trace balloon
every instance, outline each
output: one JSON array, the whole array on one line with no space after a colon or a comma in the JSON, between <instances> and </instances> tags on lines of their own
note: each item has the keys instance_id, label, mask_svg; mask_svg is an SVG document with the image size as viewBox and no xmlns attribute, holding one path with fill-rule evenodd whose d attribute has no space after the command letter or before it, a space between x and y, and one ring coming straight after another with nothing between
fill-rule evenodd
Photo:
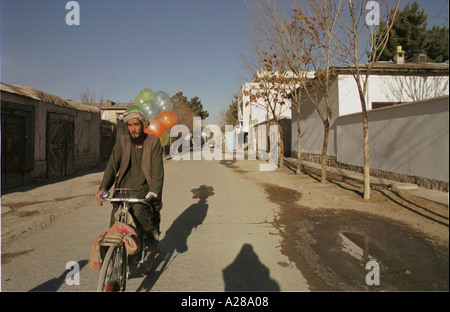
<instances>
[{"instance_id":1,"label":"balloon","mask_svg":"<svg viewBox=\"0 0 450 312\"><path fill-rule=\"evenodd\" d=\"M158 116L160 112L160 108L158 107L154 101L144 101L140 106L139 108L142 113L149 119L154 119Z\"/></svg>"},{"instance_id":2,"label":"balloon","mask_svg":"<svg viewBox=\"0 0 450 312\"><path fill-rule=\"evenodd\" d=\"M166 130L165 130L160 138L161 145L164 146L168 143L170 136L169 132Z\"/></svg>"},{"instance_id":3,"label":"balloon","mask_svg":"<svg viewBox=\"0 0 450 312\"><path fill-rule=\"evenodd\" d=\"M134 110L139 110L139 106L135 106L133 105L131 106L130 106L126 108L126 112L128 112Z\"/></svg>"},{"instance_id":4,"label":"balloon","mask_svg":"<svg viewBox=\"0 0 450 312\"><path fill-rule=\"evenodd\" d=\"M170 130L177 122L177 117L175 113L169 110L165 110L165 111L160 112L157 118L163 126L165 130Z\"/></svg>"},{"instance_id":5,"label":"balloon","mask_svg":"<svg viewBox=\"0 0 450 312\"><path fill-rule=\"evenodd\" d=\"M141 94L140 94L135 97L133 105L135 106L139 106L138 107L144 102L145 102L145 98L144 100L145 97Z\"/></svg>"},{"instance_id":6,"label":"balloon","mask_svg":"<svg viewBox=\"0 0 450 312\"><path fill-rule=\"evenodd\" d=\"M136 97L134 100L134 105L136 106L140 106L143 102L152 100L153 98L154 93L153 90L149 89L143 89Z\"/></svg>"},{"instance_id":7,"label":"balloon","mask_svg":"<svg viewBox=\"0 0 450 312\"><path fill-rule=\"evenodd\" d=\"M141 90L140 94L147 100L152 100L154 95L154 91L151 89L148 88Z\"/></svg>"},{"instance_id":8,"label":"balloon","mask_svg":"<svg viewBox=\"0 0 450 312\"><path fill-rule=\"evenodd\" d=\"M173 108L173 105L171 100L168 94L162 91L159 91L154 94L153 101L160 107L161 111L170 110L174 109Z\"/></svg>"},{"instance_id":9,"label":"balloon","mask_svg":"<svg viewBox=\"0 0 450 312\"><path fill-rule=\"evenodd\" d=\"M156 137L160 138L162 135L164 131L164 129L160 122L156 119L150 119L149 121L149 125L148 127L144 129L144 132L150 135L156 136Z\"/></svg>"}]
</instances>

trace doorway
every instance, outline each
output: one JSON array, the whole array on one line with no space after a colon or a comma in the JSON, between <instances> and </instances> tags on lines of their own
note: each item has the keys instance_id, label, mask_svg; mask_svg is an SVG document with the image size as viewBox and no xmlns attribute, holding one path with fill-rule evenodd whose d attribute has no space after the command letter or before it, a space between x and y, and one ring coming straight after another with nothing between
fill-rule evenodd
<instances>
[{"instance_id":1,"label":"doorway","mask_svg":"<svg viewBox=\"0 0 450 312\"><path fill-rule=\"evenodd\" d=\"M48 178L63 177L75 173L74 156L74 117L66 115L52 113L48 113L47 120L47 172Z\"/></svg>"}]
</instances>

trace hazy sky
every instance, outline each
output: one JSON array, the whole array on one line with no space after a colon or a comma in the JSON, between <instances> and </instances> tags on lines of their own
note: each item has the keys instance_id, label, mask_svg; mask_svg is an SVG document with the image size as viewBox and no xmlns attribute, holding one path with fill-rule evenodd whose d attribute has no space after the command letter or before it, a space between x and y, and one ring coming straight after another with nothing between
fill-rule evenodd
<instances>
[{"instance_id":1,"label":"hazy sky","mask_svg":"<svg viewBox=\"0 0 450 312\"><path fill-rule=\"evenodd\" d=\"M248 14L243 0L78 0L80 11L80 25L66 25L66 15L71 11L66 9L67 0L1 0L1 82L28 86L66 98L79 100L79 93L87 87L98 96L115 101L131 101L144 88L166 91L170 96L181 90L188 99L198 96L211 117L207 119L206 123L217 123L217 113L230 105L242 82L242 75L248 74L240 59L243 53L248 53L249 47L246 36L249 32ZM448 3L443 0L421 0L419 5L427 11L429 25L448 26Z\"/></svg>"}]
</instances>

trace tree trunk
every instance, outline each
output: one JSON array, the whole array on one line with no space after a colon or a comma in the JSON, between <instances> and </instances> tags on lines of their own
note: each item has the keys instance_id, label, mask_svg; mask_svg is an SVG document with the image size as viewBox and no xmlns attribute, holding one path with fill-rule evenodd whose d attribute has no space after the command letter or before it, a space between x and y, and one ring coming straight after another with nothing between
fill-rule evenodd
<instances>
[{"instance_id":1,"label":"tree trunk","mask_svg":"<svg viewBox=\"0 0 450 312\"><path fill-rule=\"evenodd\" d=\"M299 103L296 105L297 121L297 159L296 174L301 174L302 159L301 156L301 132L300 123L301 125L300 118L300 103Z\"/></svg>"},{"instance_id":2,"label":"tree trunk","mask_svg":"<svg viewBox=\"0 0 450 312\"><path fill-rule=\"evenodd\" d=\"M370 160L369 137L369 131L367 113L364 109L363 112L363 128L364 158L364 197L363 195L364 200L369 200L370 198L371 193L370 184Z\"/></svg>"},{"instance_id":3,"label":"tree trunk","mask_svg":"<svg viewBox=\"0 0 450 312\"><path fill-rule=\"evenodd\" d=\"M362 111L363 121L363 146L364 164L363 185L364 183L363 200L369 200L371 195L370 182L370 159L369 138L369 129L367 113L367 109L365 97L366 92L364 92L367 88L366 82L367 84L368 75L366 75L364 89L361 86L359 78L360 77L359 73L355 76L357 77L356 82L357 82L360 99Z\"/></svg>"},{"instance_id":4,"label":"tree trunk","mask_svg":"<svg viewBox=\"0 0 450 312\"><path fill-rule=\"evenodd\" d=\"M326 183L327 179L327 171L326 173L327 165L327 150L329 134L329 121L327 118L324 122L324 135L322 152L321 165L321 183Z\"/></svg>"},{"instance_id":5,"label":"tree trunk","mask_svg":"<svg viewBox=\"0 0 450 312\"><path fill-rule=\"evenodd\" d=\"M279 166L281 169L284 165L284 145L283 134L283 130L279 122L277 121L278 130L279 136L279 148L280 146L279 153Z\"/></svg>"}]
</instances>

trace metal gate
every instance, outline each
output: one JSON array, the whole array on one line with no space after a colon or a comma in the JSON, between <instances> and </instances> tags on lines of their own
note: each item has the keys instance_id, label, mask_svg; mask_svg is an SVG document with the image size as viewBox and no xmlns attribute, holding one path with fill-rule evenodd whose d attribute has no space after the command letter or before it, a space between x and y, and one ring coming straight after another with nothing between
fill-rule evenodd
<instances>
[{"instance_id":1,"label":"metal gate","mask_svg":"<svg viewBox=\"0 0 450 312\"><path fill-rule=\"evenodd\" d=\"M34 107L30 105L26 105L1 101L1 190L23 185L31 182L34 165Z\"/></svg>"},{"instance_id":2,"label":"metal gate","mask_svg":"<svg viewBox=\"0 0 450 312\"><path fill-rule=\"evenodd\" d=\"M48 178L61 177L75 173L74 158L74 118L71 116L55 114L56 113L49 113L47 117L47 172Z\"/></svg>"},{"instance_id":3,"label":"metal gate","mask_svg":"<svg viewBox=\"0 0 450 312\"><path fill-rule=\"evenodd\" d=\"M16 115L3 115L2 122L2 188L8 188L23 185L24 183L25 167L26 138L25 127L25 117Z\"/></svg>"}]
</instances>

